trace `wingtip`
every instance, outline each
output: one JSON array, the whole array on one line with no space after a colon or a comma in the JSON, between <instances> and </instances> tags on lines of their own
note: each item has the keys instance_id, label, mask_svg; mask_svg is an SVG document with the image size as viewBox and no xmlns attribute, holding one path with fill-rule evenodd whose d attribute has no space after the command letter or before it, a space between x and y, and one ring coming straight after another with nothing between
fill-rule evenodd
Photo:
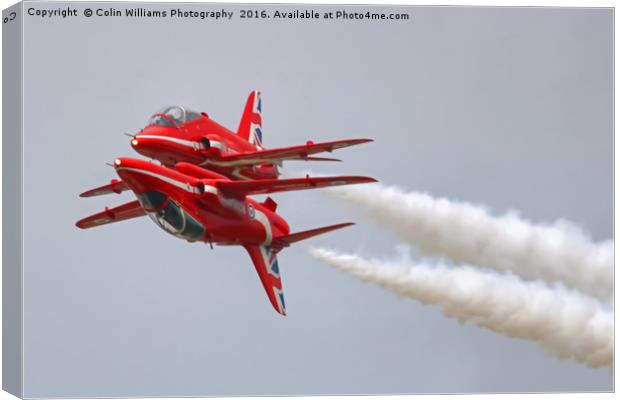
<instances>
[{"instance_id":1,"label":"wingtip","mask_svg":"<svg viewBox=\"0 0 620 400\"><path fill-rule=\"evenodd\" d=\"M334 230L337 230L347 228L355 225L355 223L353 222L347 222L339 224L334 227Z\"/></svg>"},{"instance_id":2,"label":"wingtip","mask_svg":"<svg viewBox=\"0 0 620 400\"><path fill-rule=\"evenodd\" d=\"M343 161L341 159L325 157L309 157L304 160L306 161L318 161L335 162L339 162Z\"/></svg>"},{"instance_id":3,"label":"wingtip","mask_svg":"<svg viewBox=\"0 0 620 400\"><path fill-rule=\"evenodd\" d=\"M345 228L356 224L353 222L346 222L342 223L336 224L332 226L333 230Z\"/></svg>"},{"instance_id":4,"label":"wingtip","mask_svg":"<svg viewBox=\"0 0 620 400\"><path fill-rule=\"evenodd\" d=\"M286 310L284 306L279 306L281 305L277 303L277 299L274 305L273 303L272 303L274 310L280 315L284 317L287 315L286 312Z\"/></svg>"},{"instance_id":5,"label":"wingtip","mask_svg":"<svg viewBox=\"0 0 620 400\"><path fill-rule=\"evenodd\" d=\"M363 176L359 176L361 177L358 177L360 181L360 183L374 183L379 182L378 180L372 177Z\"/></svg>"},{"instance_id":6,"label":"wingtip","mask_svg":"<svg viewBox=\"0 0 620 400\"><path fill-rule=\"evenodd\" d=\"M352 145L358 145L366 143L372 142L375 140L371 138L355 138L353 139L345 139L345 141L347 141Z\"/></svg>"},{"instance_id":7,"label":"wingtip","mask_svg":"<svg viewBox=\"0 0 620 400\"><path fill-rule=\"evenodd\" d=\"M332 226L331 227L330 231L333 231L349 227L355 225L355 223L353 222L344 222L346 223L342 223L336 224Z\"/></svg>"}]
</instances>

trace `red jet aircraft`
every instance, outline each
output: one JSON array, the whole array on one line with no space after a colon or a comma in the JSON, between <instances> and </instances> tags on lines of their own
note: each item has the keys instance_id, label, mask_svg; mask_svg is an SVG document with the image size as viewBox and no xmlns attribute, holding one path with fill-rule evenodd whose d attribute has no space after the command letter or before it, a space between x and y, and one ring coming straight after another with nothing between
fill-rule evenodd
<instances>
[{"instance_id":1,"label":"red jet aircraft","mask_svg":"<svg viewBox=\"0 0 620 400\"><path fill-rule=\"evenodd\" d=\"M258 179L274 179L279 176L278 167L284 160L340 161L332 158L315 157L311 155L372 141L371 139L355 139L316 143L309 141L303 145L272 149L265 149L262 144L262 104L259 92L253 91L249 96L236 134L215 122L204 113L199 113L180 106L168 107L153 115L141 132L132 136L131 145L140 154L159 161L164 165L172 167L178 162L186 162L202 166L235 180Z\"/></svg>"},{"instance_id":2,"label":"red jet aircraft","mask_svg":"<svg viewBox=\"0 0 620 400\"><path fill-rule=\"evenodd\" d=\"M220 174L183 162L177 163L174 169L142 160L127 158L117 158L114 163L114 167L121 180L83 193L81 197L89 197L131 189L139 199L93 215L78 221L75 225L84 229L147 215L161 228L172 235L190 242L204 242L221 245L241 245L248 251L272 305L280 314L285 315L285 306L279 267L276 256L280 250L295 242L351 225L347 223L328 226L291 234L287 222L275 212L277 205L269 196L262 204L248 197L252 195L360 183L375 182L373 178L350 176L256 180L234 181Z\"/></svg>"}]
</instances>

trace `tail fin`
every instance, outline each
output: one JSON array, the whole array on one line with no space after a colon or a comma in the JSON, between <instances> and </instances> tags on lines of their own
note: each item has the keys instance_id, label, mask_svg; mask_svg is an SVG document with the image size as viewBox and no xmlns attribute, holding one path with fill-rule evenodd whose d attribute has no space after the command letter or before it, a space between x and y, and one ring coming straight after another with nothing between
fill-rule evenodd
<instances>
[{"instance_id":1,"label":"tail fin","mask_svg":"<svg viewBox=\"0 0 620 400\"><path fill-rule=\"evenodd\" d=\"M271 246L278 251L283 247L287 247L291 244L303 240L325 233L353 225L354 223L349 222L322 227L300 232L295 233L275 238Z\"/></svg>"},{"instance_id":2,"label":"tail fin","mask_svg":"<svg viewBox=\"0 0 620 400\"><path fill-rule=\"evenodd\" d=\"M253 144L258 148L262 148L262 106L260 92L256 91L252 91L247 100L237 133L238 136Z\"/></svg>"},{"instance_id":3,"label":"tail fin","mask_svg":"<svg viewBox=\"0 0 620 400\"><path fill-rule=\"evenodd\" d=\"M273 248L266 246L248 245L244 245L252 260L264 288L271 304L278 313L282 315L286 315L285 305L282 285L278 263L276 256L277 252Z\"/></svg>"},{"instance_id":4,"label":"tail fin","mask_svg":"<svg viewBox=\"0 0 620 400\"><path fill-rule=\"evenodd\" d=\"M324 233L348 226L353 225L352 223L343 223L341 224L333 225L282 236L272 242L271 246L262 246L246 244L244 246L250 256L271 304L276 311L282 315L286 315L285 304L279 266L278 264L277 255L281 249L295 242L302 240Z\"/></svg>"}]
</instances>

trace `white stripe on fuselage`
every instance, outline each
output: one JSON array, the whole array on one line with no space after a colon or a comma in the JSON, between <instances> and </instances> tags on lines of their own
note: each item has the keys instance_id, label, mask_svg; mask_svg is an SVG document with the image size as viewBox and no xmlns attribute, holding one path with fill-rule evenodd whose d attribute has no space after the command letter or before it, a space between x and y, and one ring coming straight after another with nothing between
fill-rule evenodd
<instances>
[{"instance_id":1,"label":"white stripe on fuselage","mask_svg":"<svg viewBox=\"0 0 620 400\"><path fill-rule=\"evenodd\" d=\"M136 137L139 142L140 138L150 139L163 140L168 141L189 147L196 150L204 148L203 144L199 142L182 139L172 137L156 135L140 135ZM216 148L223 151L225 147L221 142L217 141L210 141L210 147Z\"/></svg>"},{"instance_id":2,"label":"white stripe on fuselage","mask_svg":"<svg viewBox=\"0 0 620 400\"><path fill-rule=\"evenodd\" d=\"M140 135L135 138L139 141L141 138L146 139L150 139L163 140L173 142L179 144L196 149L200 144L198 142L181 139L176 138L172 137L155 135Z\"/></svg>"},{"instance_id":3,"label":"white stripe on fuselage","mask_svg":"<svg viewBox=\"0 0 620 400\"><path fill-rule=\"evenodd\" d=\"M213 160L208 158L199 164L202 165L206 165L210 164L222 167L233 167L237 166L241 167L263 163L268 163L278 161L276 160L264 160L259 157L257 158L234 161L223 161ZM168 141L188 147L195 150L204 149L203 144L199 142L165 136L153 135L140 135L135 138L139 141L140 138L161 140ZM210 141L210 147L219 149L221 152L236 153L233 149L228 148L219 141ZM247 180L248 178L234 172L232 173L236 176ZM257 146L258 151L263 150L258 144Z\"/></svg>"},{"instance_id":4,"label":"white stripe on fuselage","mask_svg":"<svg viewBox=\"0 0 620 400\"><path fill-rule=\"evenodd\" d=\"M266 237L265 242L264 240L263 245L267 245L271 244L272 240L272 234L271 225L269 220L267 216L262 212L255 208L255 215L254 219L256 220L263 225L264 229L265 229Z\"/></svg>"},{"instance_id":5,"label":"white stripe on fuselage","mask_svg":"<svg viewBox=\"0 0 620 400\"><path fill-rule=\"evenodd\" d=\"M127 167L117 167L117 170L126 170L135 172L140 173L154 177L175 186L187 191L191 193L200 194L197 188L193 186L188 183L182 182L166 176L153 172L147 170ZM218 190L213 186L205 184L204 187L205 192L208 192L214 194L218 194Z\"/></svg>"}]
</instances>

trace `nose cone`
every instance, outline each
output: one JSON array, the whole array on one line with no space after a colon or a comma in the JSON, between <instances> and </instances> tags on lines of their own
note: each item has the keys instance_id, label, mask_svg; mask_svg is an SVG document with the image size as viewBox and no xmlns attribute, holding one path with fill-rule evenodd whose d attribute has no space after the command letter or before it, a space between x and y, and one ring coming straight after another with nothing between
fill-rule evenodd
<instances>
[{"instance_id":1,"label":"nose cone","mask_svg":"<svg viewBox=\"0 0 620 400\"><path fill-rule=\"evenodd\" d=\"M173 128L150 125L141 130L138 134L134 135L130 141L131 148L142 154L145 152L156 151L163 147L170 138L174 138L175 132L171 129Z\"/></svg>"},{"instance_id":2,"label":"nose cone","mask_svg":"<svg viewBox=\"0 0 620 400\"><path fill-rule=\"evenodd\" d=\"M146 168L151 164L147 161L136 159L125 157L120 157L115 159L113 163L114 167L117 171L129 168L136 168L140 169L142 168Z\"/></svg>"},{"instance_id":3,"label":"nose cone","mask_svg":"<svg viewBox=\"0 0 620 400\"><path fill-rule=\"evenodd\" d=\"M167 181L182 181L179 178L174 176L175 172L164 167L143 159L121 157L114 160L113 165L118 175L137 196L151 190L166 192L170 185Z\"/></svg>"},{"instance_id":4,"label":"nose cone","mask_svg":"<svg viewBox=\"0 0 620 400\"><path fill-rule=\"evenodd\" d=\"M156 158L157 154L166 148L166 137L158 130L154 130L147 127L140 133L135 135L130 142L131 147L136 151L141 154L151 158Z\"/></svg>"},{"instance_id":5,"label":"nose cone","mask_svg":"<svg viewBox=\"0 0 620 400\"><path fill-rule=\"evenodd\" d=\"M133 149L140 154L157 160L168 166L173 166L176 162L183 161L194 163L202 161L200 153L200 144L186 137L180 132L171 128L166 128L151 126L145 128L131 139L130 144Z\"/></svg>"},{"instance_id":6,"label":"nose cone","mask_svg":"<svg viewBox=\"0 0 620 400\"><path fill-rule=\"evenodd\" d=\"M121 157L114 160L113 165L118 175L129 187L132 191L139 193L143 192L147 186L150 186L149 173L153 165L147 161L136 159Z\"/></svg>"}]
</instances>

